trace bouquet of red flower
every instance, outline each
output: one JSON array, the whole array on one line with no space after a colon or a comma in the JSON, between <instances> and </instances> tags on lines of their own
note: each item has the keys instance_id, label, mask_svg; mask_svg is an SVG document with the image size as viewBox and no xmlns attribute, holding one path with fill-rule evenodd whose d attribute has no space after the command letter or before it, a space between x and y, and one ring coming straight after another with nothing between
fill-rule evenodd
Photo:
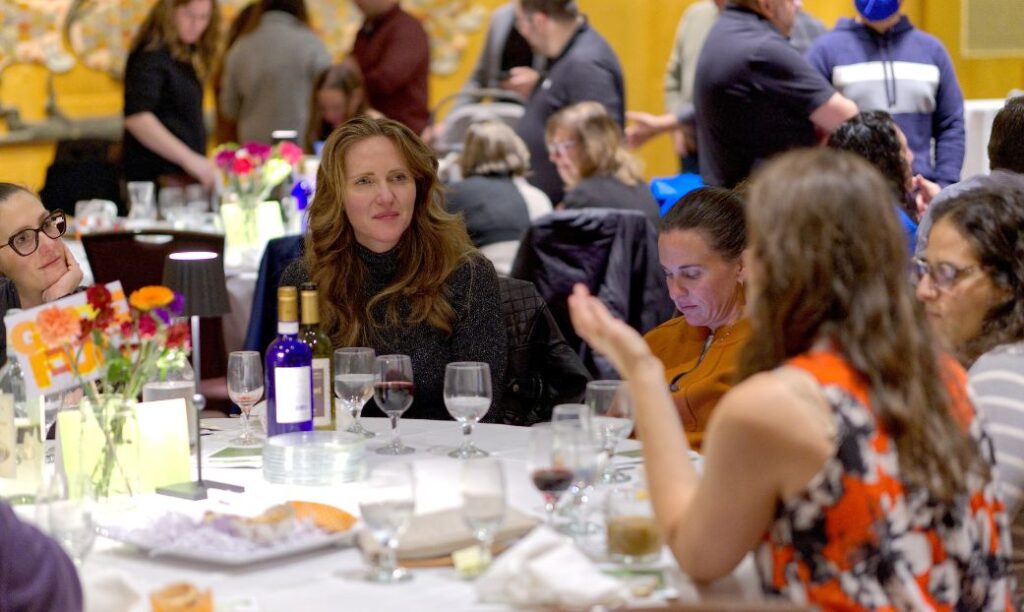
<instances>
[{"instance_id":1,"label":"bouquet of red flower","mask_svg":"<svg viewBox=\"0 0 1024 612\"><path fill-rule=\"evenodd\" d=\"M189 328L186 321L173 321L182 312L183 300L181 296L163 286L148 286L133 292L129 298L130 313L119 312L107 287L99 284L86 289L87 305L82 308L54 306L42 309L35 318L40 339L46 346L61 351L73 374L82 380L87 401L82 402L83 430L95 423L103 440L96 462L83 467L94 493L100 498L120 493L132 494L133 478L129 477L122 455L126 446L137 445L138 435L133 407L144 383L151 379L158 368L186 359L190 350ZM80 363L100 363L100 378L85 381L80 372Z\"/></svg>"},{"instance_id":2,"label":"bouquet of red flower","mask_svg":"<svg viewBox=\"0 0 1024 612\"><path fill-rule=\"evenodd\" d=\"M270 191L290 175L303 156L302 149L293 143L285 141L273 146L253 141L240 147L235 142L222 145L216 149L214 159L216 164L224 173L228 187L238 195L241 201L257 204L269 197Z\"/></svg>"}]
</instances>

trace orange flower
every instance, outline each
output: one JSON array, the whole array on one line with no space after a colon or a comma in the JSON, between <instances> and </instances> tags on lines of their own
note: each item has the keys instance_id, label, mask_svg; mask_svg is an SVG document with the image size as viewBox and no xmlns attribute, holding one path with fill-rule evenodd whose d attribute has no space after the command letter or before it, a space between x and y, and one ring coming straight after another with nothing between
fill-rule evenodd
<instances>
[{"instance_id":1,"label":"orange flower","mask_svg":"<svg viewBox=\"0 0 1024 612\"><path fill-rule=\"evenodd\" d=\"M130 305L137 310L143 312L147 312L154 308L166 306L172 302L174 298L174 293L168 288L161 286L145 286L131 293L129 300Z\"/></svg>"},{"instance_id":2,"label":"orange flower","mask_svg":"<svg viewBox=\"0 0 1024 612\"><path fill-rule=\"evenodd\" d=\"M43 310L37 315L36 321L40 337L44 344L49 348L53 348L71 343L77 340L81 330L81 324L78 316L73 309L54 306Z\"/></svg>"}]
</instances>

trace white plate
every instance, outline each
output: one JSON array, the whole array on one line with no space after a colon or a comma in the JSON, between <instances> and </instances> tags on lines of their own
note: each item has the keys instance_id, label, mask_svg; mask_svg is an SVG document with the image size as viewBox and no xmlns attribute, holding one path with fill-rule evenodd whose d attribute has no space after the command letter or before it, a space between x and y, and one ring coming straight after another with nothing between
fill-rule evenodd
<instances>
[{"instance_id":1,"label":"white plate","mask_svg":"<svg viewBox=\"0 0 1024 612\"><path fill-rule=\"evenodd\" d=\"M151 557L165 557L216 565L238 567L286 557L333 546L353 546L359 529L358 523L343 533L329 533L317 530L306 535L300 539L241 551L229 551L216 546L164 547L155 547L140 531L109 527L98 527L97 531L100 535L122 543L129 544Z\"/></svg>"}]
</instances>

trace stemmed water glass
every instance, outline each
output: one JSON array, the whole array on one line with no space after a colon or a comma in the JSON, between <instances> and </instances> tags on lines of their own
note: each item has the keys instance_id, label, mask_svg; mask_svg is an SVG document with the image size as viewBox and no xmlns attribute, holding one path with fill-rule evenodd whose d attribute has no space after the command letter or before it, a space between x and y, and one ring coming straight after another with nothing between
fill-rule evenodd
<instances>
[{"instance_id":1,"label":"stemmed water glass","mask_svg":"<svg viewBox=\"0 0 1024 612\"><path fill-rule=\"evenodd\" d=\"M565 428L565 427L590 431L592 425L591 420L592 412L586 404L573 403L557 405L553 408L551 422L557 428Z\"/></svg>"},{"instance_id":2,"label":"stemmed water glass","mask_svg":"<svg viewBox=\"0 0 1024 612\"><path fill-rule=\"evenodd\" d=\"M600 453L594 441L592 432L584 428L555 427L555 445L556 451L563 454L563 461L572 469L573 479L570 487L573 519L569 526L570 533L581 536L596 532L596 526L587 521L588 492L594 483L594 478L600 466Z\"/></svg>"},{"instance_id":3,"label":"stemmed water glass","mask_svg":"<svg viewBox=\"0 0 1024 612\"><path fill-rule=\"evenodd\" d=\"M364 405L374 393L375 371L375 349L364 347L348 347L336 349L333 354L334 391L337 398L351 417L352 421L345 431L361 435L367 438L375 437L374 433L365 429L359 421Z\"/></svg>"},{"instance_id":4,"label":"stemmed water glass","mask_svg":"<svg viewBox=\"0 0 1024 612\"><path fill-rule=\"evenodd\" d=\"M230 443L239 446L256 446L262 443L261 437L252 430L250 419L252 408L262 397L264 390L264 379L260 353L256 351L234 351L229 354L227 369L227 382L229 398L241 408L243 428L240 435L230 440Z\"/></svg>"},{"instance_id":5,"label":"stemmed water glass","mask_svg":"<svg viewBox=\"0 0 1024 612\"><path fill-rule=\"evenodd\" d=\"M612 461L617 445L632 432L634 425L633 408L627 384L619 380L594 380L586 385L585 402L592 410L592 426L595 442L602 451L604 467L600 480L606 484L629 481L629 477L624 473L616 471L612 468Z\"/></svg>"},{"instance_id":6,"label":"stemmed water glass","mask_svg":"<svg viewBox=\"0 0 1024 612\"><path fill-rule=\"evenodd\" d=\"M497 459L485 458L475 458L462 463L461 478L461 486L463 503L462 514L464 521L479 543L482 562L480 569L484 569L490 564L493 541L505 515L505 477L501 462Z\"/></svg>"},{"instance_id":7,"label":"stemmed water glass","mask_svg":"<svg viewBox=\"0 0 1024 612\"><path fill-rule=\"evenodd\" d=\"M397 564L397 550L400 536L407 528L412 519L415 503L415 478L412 465L404 462L392 462L379 465L371 472L359 501L361 517L371 534L383 549L383 554L376 556L377 561L366 576L368 581L390 583L411 579L411 573Z\"/></svg>"},{"instance_id":8,"label":"stemmed water glass","mask_svg":"<svg viewBox=\"0 0 1024 612\"><path fill-rule=\"evenodd\" d=\"M36 523L62 546L77 568L81 568L85 558L92 549L96 535L92 512L93 495L89 479L84 477L80 479L80 489L77 493L70 490L66 479L61 471L57 469L48 479L41 488L37 498L36 513Z\"/></svg>"},{"instance_id":9,"label":"stemmed water glass","mask_svg":"<svg viewBox=\"0 0 1024 612\"><path fill-rule=\"evenodd\" d=\"M489 364L481 362L456 362L447 364L443 394L446 407L451 416L461 423L464 436L462 444L456 449L449 453L449 456L462 459L477 457L486 457L489 453L476 447L472 440L473 425L486 414L491 405L492 387Z\"/></svg>"},{"instance_id":10,"label":"stemmed water glass","mask_svg":"<svg viewBox=\"0 0 1024 612\"><path fill-rule=\"evenodd\" d=\"M416 450L403 444L399 437L398 425L400 417L412 405L414 394L413 372L410 358L406 355L384 355L376 357L376 379L374 385L374 398L378 406L390 419L392 436L388 445L377 449L376 453L390 455L400 455L412 453Z\"/></svg>"},{"instance_id":11,"label":"stemmed water glass","mask_svg":"<svg viewBox=\"0 0 1024 612\"><path fill-rule=\"evenodd\" d=\"M567 461L568 457L557 448L555 430L551 423L537 423L530 428L530 444L528 466L534 486L541 492L545 499L546 521L549 527L554 527L554 510L560 496L573 483L574 475Z\"/></svg>"}]
</instances>

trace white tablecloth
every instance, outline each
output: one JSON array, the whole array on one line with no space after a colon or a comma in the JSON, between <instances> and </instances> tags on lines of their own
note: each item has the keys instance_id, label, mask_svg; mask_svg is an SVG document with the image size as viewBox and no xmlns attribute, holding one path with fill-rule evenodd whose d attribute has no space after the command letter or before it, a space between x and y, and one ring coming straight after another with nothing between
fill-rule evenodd
<instances>
[{"instance_id":1,"label":"white tablecloth","mask_svg":"<svg viewBox=\"0 0 1024 612\"><path fill-rule=\"evenodd\" d=\"M459 579L452 568L415 569L413 581L396 585L377 585L357 579L366 566L357 548L325 550L231 570L215 566L199 567L188 563L162 558L151 559L115 542L101 538L82 569L86 584L102 575L118 571L142 596L173 581L187 580L199 586L212 588L219 605L246 597L254 598L261 611L377 610L443 609L450 610L484 609L476 600L472 582ZM404 441L418 450L415 454L396 459L375 454L371 450L387 442L388 425L386 419L364 419L367 428L382 434L370 441L370 462L413 460L417 477L417 514L459 506L459 462L442 454L460 442L461 430L455 422L412 420L401 423ZM211 467L204 470L206 479L242 483L247 489L243 495L213 490L210 500L191 502L155 495L140 499L140 511L159 512L175 509L211 508L254 514L269 505L289 499L320 501L359 514L355 494L358 484L318 488L271 485L263 481L261 469ZM503 460L506 470L509 503L522 511L540 515L543 499L530 483L526 463L529 429L500 425L478 425L474 434L477 445ZM749 556L732 575L712 585L697 588L676 569L667 553L668 575L683 601L726 595L748 599L761 598L757 578ZM230 434L226 432L204 437L204 455L219 449ZM238 422L218 418L217 424ZM134 609L148 609L144 603ZM624 447L636 444L629 440Z\"/></svg>"}]
</instances>

